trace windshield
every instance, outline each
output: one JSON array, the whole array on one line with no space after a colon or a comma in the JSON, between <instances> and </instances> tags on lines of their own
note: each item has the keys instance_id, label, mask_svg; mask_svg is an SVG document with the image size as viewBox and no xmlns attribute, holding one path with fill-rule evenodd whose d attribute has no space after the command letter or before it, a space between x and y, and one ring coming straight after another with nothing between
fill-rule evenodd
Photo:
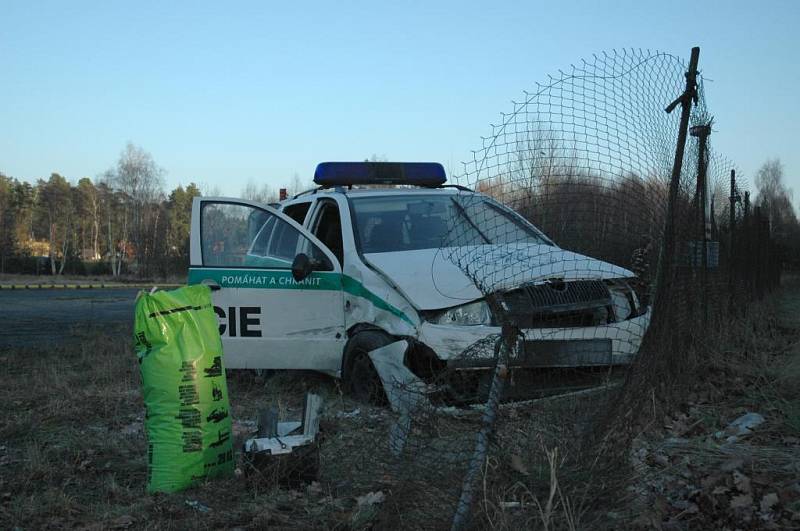
<instances>
[{"instance_id":1,"label":"windshield","mask_svg":"<svg viewBox=\"0 0 800 531\"><path fill-rule=\"evenodd\" d=\"M553 245L550 240L520 216L484 196L472 194L441 194L437 195L396 195L376 197L356 197L351 199L353 207L361 253L373 253L486 244L531 243Z\"/></svg>"}]
</instances>

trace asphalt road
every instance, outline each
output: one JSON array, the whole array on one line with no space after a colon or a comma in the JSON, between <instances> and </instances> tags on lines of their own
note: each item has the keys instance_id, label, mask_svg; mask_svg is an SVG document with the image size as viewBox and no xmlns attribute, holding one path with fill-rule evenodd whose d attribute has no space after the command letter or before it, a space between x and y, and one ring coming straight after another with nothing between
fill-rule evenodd
<instances>
[{"instance_id":1,"label":"asphalt road","mask_svg":"<svg viewBox=\"0 0 800 531\"><path fill-rule=\"evenodd\" d=\"M139 290L134 288L114 289L62 289L0 290L0 348L35 346L78 340L88 333L99 332L131 334L133 328L135 297Z\"/></svg>"}]
</instances>

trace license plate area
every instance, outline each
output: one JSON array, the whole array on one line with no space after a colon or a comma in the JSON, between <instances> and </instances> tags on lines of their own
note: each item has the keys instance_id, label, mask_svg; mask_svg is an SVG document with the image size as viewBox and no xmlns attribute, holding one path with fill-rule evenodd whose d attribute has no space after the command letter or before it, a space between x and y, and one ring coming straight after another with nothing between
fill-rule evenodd
<instances>
[{"instance_id":1,"label":"license plate area","mask_svg":"<svg viewBox=\"0 0 800 531\"><path fill-rule=\"evenodd\" d=\"M589 340L532 340L524 342L524 351L520 359L515 360L511 365L525 367L578 367L607 366L612 365L612 339L591 339Z\"/></svg>"}]
</instances>

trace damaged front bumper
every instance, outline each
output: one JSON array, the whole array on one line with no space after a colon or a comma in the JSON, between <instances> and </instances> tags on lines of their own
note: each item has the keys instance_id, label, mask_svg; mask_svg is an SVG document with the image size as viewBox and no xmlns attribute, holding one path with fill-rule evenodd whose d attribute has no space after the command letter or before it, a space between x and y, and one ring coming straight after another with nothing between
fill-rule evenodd
<instances>
[{"instance_id":1,"label":"damaged front bumper","mask_svg":"<svg viewBox=\"0 0 800 531\"><path fill-rule=\"evenodd\" d=\"M550 328L522 329L524 349L509 360L509 367L536 368L551 367L555 368L590 367L630 365L636 356L650 321L651 313L649 308L644 314L625 321L590 327ZM501 327L443 325L423 322L417 339L429 348L450 368L458 369L483 368L491 366L494 362L492 349L475 349L470 347L501 333Z\"/></svg>"},{"instance_id":2,"label":"damaged front bumper","mask_svg":"<svg viewBox=\"0 0 800 531\"><path fill-rule=\"evenodd\" d=\"M419 405L418 400L451 403L473 403L484 399L488 391L488 378L496 362L496 346L501 334L501 327L444 325L424 322L415 341L401 340L369 353L383 385L389 402L396 411L415 410ZM521 349L515 349L505 364L512 372L507 399L522 399L574 391L609 383L610 373L605 369L630 365L637 355L650 320L650 310L640 316L618 323L589 327L534 329L522 330Z\"/></svg>"}]
</instances>

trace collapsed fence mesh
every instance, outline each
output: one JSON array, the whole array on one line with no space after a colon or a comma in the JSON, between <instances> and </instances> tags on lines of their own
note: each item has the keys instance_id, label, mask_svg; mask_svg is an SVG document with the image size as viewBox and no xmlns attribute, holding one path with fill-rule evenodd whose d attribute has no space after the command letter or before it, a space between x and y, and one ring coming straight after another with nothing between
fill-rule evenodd
<instances>
[{"instance_id":1,"label":"collapsed fence mesh","mask_svg":"<svg viewBox=\"0 0 800 531\"><path fill-rule=\"evenodd\" d=\"M458 308L431 314L428 333L446 336L450 358L437 362L423 343L410 340L403 360L414 376L390 382L396 414L374 433L376 453L365 458L365 468L376 467L390 478L394 511L387 511L387 525L430 528L534 525L557 507L567 519L588 519L603 502L614 499L615 507L641 497L625 487L632 441L641 427L643 414L671 396L692 368L693 354L702 348L705 329L776 284L778 271L768 225L750 205L734 164L711 148L712 119L696 64L661 52L627 50L594 55L525 94L493 129L453 181L458 185L444 198L419 199L412 210L411 228L447 226L431 271L436 291Z\"/></svg>"}]
</instances>

